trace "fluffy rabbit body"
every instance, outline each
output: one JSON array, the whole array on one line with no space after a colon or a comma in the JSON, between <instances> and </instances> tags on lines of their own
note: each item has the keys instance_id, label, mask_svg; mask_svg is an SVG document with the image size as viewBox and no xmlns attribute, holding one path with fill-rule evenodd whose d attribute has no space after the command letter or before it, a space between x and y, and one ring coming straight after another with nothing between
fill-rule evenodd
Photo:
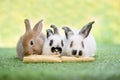
<instances>
[{"instance_id":1,"label":"fluffy rabbit body","mask_svg":"<svg viewBox=\"0 0 120 80\"><path fill-rule=\"evenodd\" d=\"M51 25L51 28L55 29L54 30L54 34L51 29L47 29L46 32L47 33L46 36L45 42L43 48L43 53L41 54L46 55L50 55L61 54L63 50L64 44L63 37L60 35L58 30L56 26L55 25Z\"/></svg>"},{"instance_id":2,"label":"fluffy rabbit body","mask_svg":"<svg viewBox=\"0 0 120 80\"><path fill-rule=\"evenodd\" d=\"M41 33L42 29L42 21L44 20L41 20L35 25L33 29L31 29L30 23L28 19L25 19L24 24L25 22L26 32L22 35L24 36L21 36L18 42L16 47L17 55L18 58L23 59L24 56L35 54L41 54L42 52L43 45L44 41L44 36L42 32Z\"/></svg>"},{"instance_id":3,"label":"fluffy rabbit body","mask_svg":"<svg viewBox=\"0 0 120 80\"><path fill-rule=\"evenodd\" d=\"M80 30L72 30L68 27L63 27L63 28L65 32L66 37L66 41L65 44L66 42L65 49L64 48L65 52L64 51L63 55L72 56L76 56L77 57L82 56L86 57L95 56L96 44L94 37L91 35L89 33L92 27L92 25L94 22L95 21L91 22L86 25Z\"/></svg>"}]
</instances>

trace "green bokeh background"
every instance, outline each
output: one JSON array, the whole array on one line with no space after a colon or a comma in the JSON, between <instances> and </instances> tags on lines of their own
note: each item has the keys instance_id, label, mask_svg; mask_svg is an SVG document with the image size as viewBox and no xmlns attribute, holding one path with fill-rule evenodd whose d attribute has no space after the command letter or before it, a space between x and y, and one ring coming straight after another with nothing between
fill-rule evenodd
<instances>
[{"instance_id":1,"label":"green bokeh background","mask_svg":"<svg viewBox=\"0 0 120 80\"><path fill-rule=\"evenodd\" d=\"M90 21L94 20L95 22L91 32L94 36L97 42L97 44L120 44L120 20L120 0L0 0L0 47L15 47L17 42L19 38L25 31L24 22L23 22L25 18L28 18L30 21L32 26L38 21L41 19L44 19L44 23L43 30L44 34L47 28L49 28L49 25L54 24L59 27L61 27L65 25L67 25L74 29L79 29L84 25Z\"/></svg>"}]
</instances>

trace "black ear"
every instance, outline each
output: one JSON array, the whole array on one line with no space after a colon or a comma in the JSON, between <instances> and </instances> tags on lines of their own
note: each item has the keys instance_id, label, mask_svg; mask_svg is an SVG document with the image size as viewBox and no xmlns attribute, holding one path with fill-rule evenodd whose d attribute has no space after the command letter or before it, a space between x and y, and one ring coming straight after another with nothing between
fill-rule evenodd
<instances>
[{"instance_id":1,"label":"black ear","mask_svg":"<svg viewBox=\"0 0 120 80\"><path fill-rule=\"evenodd\" d=\"M62 29L64 30L66 38L68 39L72 34L73 36L73 34L72 30L68 27L63 27Z\"/></svg>"},{"instance_id":2,"label":"black ear","mask_svg":"<svg viewBox=\"0 0 120 80\"><path fill-rule=\"evenodd\" d=\"M49 26L54 29L54 34L59 34L58 28L54 25Z\"/></svg>"},{"instance_id":3,"label":"black ear","mask_svg":"<svg viewBox=\"0 0 120 80\"><path fill-rule=\"evenodd\" d=\"M80 31L79 34L83 36L85 38L88 36L91 30L93 22L94 23L96 22L94 21L90 22L84 26L83 27Z\"/></svg>"},{"instance_id":4,"label":"black ear","mask_svg":"<svg viewBox=\"0 0 120 80\"><path fill-rule=\"evenodd\" d=\"M52 35L53 35L53 33L51 29L47 29L46 31L47 35L47 38Z\"/></svg>"}]
</instances>

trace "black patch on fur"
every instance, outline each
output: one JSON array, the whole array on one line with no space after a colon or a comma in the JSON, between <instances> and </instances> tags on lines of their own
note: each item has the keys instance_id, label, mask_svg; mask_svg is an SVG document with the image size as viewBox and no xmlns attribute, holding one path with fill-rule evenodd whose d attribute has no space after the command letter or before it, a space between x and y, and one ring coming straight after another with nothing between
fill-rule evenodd
<instances>
[{"instance_id":1,"label":"black patch on fur","mask_svg":"<svg viewBox=\"0 0 120 80\"><path fill-rule=\"evenodd\" d=\"M81 45L82 43L82 48L84 48L84 42L82 40Z\"/></svg>"},{"instance_id":2,"label":"black patch on fur","mask_svg":"<svg viewBox=\"0 0 120 80\"><path fill-rule=\"evenodd\" d=\"M73 50L72 53L72 55L76 55L77 54L77 50Z\"/></svg>"},{"instance_id":3,"label":"black patch on fur","mask_svg":"<svg viewBox=\"0 0 120 80\"><path fill-rule=\"evenodd\" d=\"M49 46L52 46L53 42L53 40L50 40Z\"/></svg>"},{"instance_id":4,"label":"black patch on fur","mask_svg":"<svg viewBox=\"0 0 120 80\"><path fill-rule=\"evenodd\" d=\"M70 49L73 45L73 41L71 41L70 45Z\"/></svg>"},{"instance_id":5,"label":"black patch on fur","mask_svg":"<svg viewBox=\"0 0 120 80\"><path fill-rule=\"evenodd\" d=\"M54 52L55 48L56 47L52 47L51 50L51 52Z\"/></svg>"},{"instance_id":6,"label":"black patch on fur","mask_svg":"<svg viewBox=\"0 0 120 80\"><path fill-rule=\"evenodd\" d=\"M53 33L51 29L47 29L46 32L47 32L46 34L47 36L46 35L47 38L52 35L53 35Z\"/></svg>"},{"instance_id":7,"label":"black patch on fur","mask_svg":"<svg viewBox=\"0 0 120 80\"><path fill-rule=\"evenodd\" d=\"M82 51L80 50L78 54L80 56L82 56Z\"/></svg>"},{"instance_id":8,"label":"black patch on fur","mask_svg":"<svg viewBox=\"0 0 120 80\"><path fill-rule=\"evenodd\" d=\"M65 31L66 38L68 39L68 35Z\"/></svg>"},{"instance_id":9,"label":"black patch on fur","mask_svg":"<svg viewBox=\"0 0 120 80\"><path fill-rule=\"evenodd\" d=\"M62 48L60 47L52 47L51 50L51 52L55 52L57 49L59 53L62 53Z\"/></svg>"},{"instance_id":10,"label":"black patch on fur","mask_svg":"<svg viewBox=\"0 0 120 80\"><path fill-rule=\"evenodd\" d=\"M64 45L63 40L61 40L61 44L63 48Z\"/></svg>"}]
</instances>

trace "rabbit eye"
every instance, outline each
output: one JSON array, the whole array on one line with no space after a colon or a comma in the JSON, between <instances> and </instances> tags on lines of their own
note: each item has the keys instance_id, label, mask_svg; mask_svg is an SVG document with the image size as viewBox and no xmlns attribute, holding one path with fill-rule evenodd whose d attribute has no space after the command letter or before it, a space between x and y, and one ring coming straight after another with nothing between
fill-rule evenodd
<instances>
[{"instance_id":1,"label":"rabbit eye","mask_svg":"<svg viewBox=\"0 0 120 80\"><path fill-rule=\"evenodd\" d=\"M33 41L30 41L30 45L33 45L34 44Z\"/></svg>"},{"instance_id":2,"label":"rabbit eye","mask_svg":"<svg viewBox=\"0 0 120 80\"><path fill-rule=\"evenodd\" d=\"M81 43L83 48L84 48L84 45L83 40Z\"/></svg>"},{"instance_id":3,"label":"rabbit eye","mask_svg":"<svg viewBox=\"0 0 120 80\"><path fill-rule=\"evenodd\" d=\"M63 48L64 45L63 40L61 40L61 44Z\"/></svg>"},{"instance_id":4,"label":"rabbit eye","mask_svg":"<svg viewBox=\"0 0 120 80\"><path fill-rule=\"evenodd\" d=\"M53 40L50 40L50 41L49 45L52 46L53 42Z\"/></svg>"},{"instance_id":5,"label":"rabbit eye","mask_svg":"<svg viewBox=\"0 0 120 80\"><path fill-rule=\"evenodd\" d=\"M70 49L73 45L73 41L71 41L70 45Z\"/></svg>"}]
</instances>

